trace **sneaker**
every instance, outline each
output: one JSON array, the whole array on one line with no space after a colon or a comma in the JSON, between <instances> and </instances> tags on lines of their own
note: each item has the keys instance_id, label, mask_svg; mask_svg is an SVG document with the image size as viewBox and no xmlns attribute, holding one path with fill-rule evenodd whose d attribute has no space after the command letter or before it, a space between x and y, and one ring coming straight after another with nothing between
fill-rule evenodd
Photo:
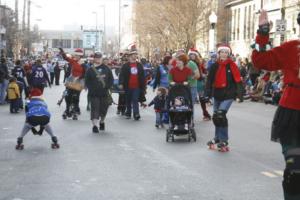
<instances>
[{"instance_id":1,"label":"sneaker","mask_svg":"<svg viewBox=\"0 0 300 200\"><path fill-rule=\"evenodd\" d=\"M131 118L131 114L127 114L126 112L125 117L126 115L126 119L130 119Z\"/></svg>"},{"instance_id":2,"label":"sneaker","mask_svg":"<svg viewBox=\"0 0 300 200\"><path fill-rule=\"evenodd\" d=\"M134 117L135 120L139 120L141 118L139 114L135 114Z\"/></svg>"},{"instance_id":3,"label":"sneaker","mask_svg":"<svg viewBox=\"0 0 300 200\"><path fill-rule=\"evenodd\" d=\"M105 123L103 122L99 124L99 130L103 130L101 131L105 130Z\"/></svg>"},{"instance_id":4,"label":"sneaker","mask_svg":"<svg viewBox=\"0 0 300 200\"><path fill-rule=\"evenodd\" d=\"M93 130L92 128L93 133L99 133L99 130L97 126L93 126Z\"/></svg>"},{"instance_id":5,"label":"sneaker","mask_svg":"<svg viewBox=\"0 0 300 200\"><path fill-rule=\"evenodd\" d=\"M154 127L159 128L159 125L157 124L154 125L156 126Z\"/></svg>"}]
</instances>

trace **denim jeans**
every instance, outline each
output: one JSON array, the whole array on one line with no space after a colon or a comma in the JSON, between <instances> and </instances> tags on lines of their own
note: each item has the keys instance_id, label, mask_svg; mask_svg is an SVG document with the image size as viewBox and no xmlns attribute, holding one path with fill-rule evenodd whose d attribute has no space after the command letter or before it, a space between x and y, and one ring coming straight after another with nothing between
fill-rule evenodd
<instances>
[{"instance_id":1,"label":"denim jeans","mask_svg":"<svg viewBox=\"0 0 300 200\"><path fill-rule=\"evenodd\" d=\"M6 95L6 91L8 86L9 81L7 80L3 80L2 84L1 82L0 85L0 104L4 104L5 102Z\"/></svg>"},{"instance_id":2,"label":"denim jeans","mask_svg":"<svg viewBox=\"0 0 300 200\"><path fill-rule=\"evenodd\" d=\"M213 100L214 102L213 106L213 110L214 112L218 110L223 110L227 112L228 112L229 109L231 105L234 100L232 99L225 100L223 101L219 101L214 98ZM228 136L228 127L215 127L215 139L217 139L223 142L224 141L226 141L227 142L229 137Z\"/></svg>"},{"instance_id":3,"label":"denim jeans","mask_svg":"<svg viewBox=\"0 0 300 200\"><path fill-rule=\"evenodd\" d=\"M163 124L162 119L162 113L160 112L156 112L156 125L162 125Z\"/></svg>"},{"instance_id":4,"label":"denim jeans","mask_svg":"<svg viewBox=\"0 0 300 200\"><path fill-rule=\"evenodd\" d=\"M193 105L195 104L197 99L198 95L197 87L192 87L190 88L191 92L192 101Z\"/></svg>"},{"instance_id":5,"label":"denim jeans","mask_svg":"<svg viewBox=\"0 0 300 200\"><path fill-rule=\"evenodd\" d=\"M134 115L139 114L139 103L140 89L130 89L126 90L126 113L127 115L131 115L133 109L133 113Z\"/></svg>"}]
</instances>

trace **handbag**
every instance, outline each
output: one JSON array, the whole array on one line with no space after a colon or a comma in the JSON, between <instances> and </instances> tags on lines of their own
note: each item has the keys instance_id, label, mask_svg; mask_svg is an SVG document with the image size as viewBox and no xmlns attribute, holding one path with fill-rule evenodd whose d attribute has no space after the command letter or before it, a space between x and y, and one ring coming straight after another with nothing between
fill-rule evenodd
<instances>
[{"instance_id":1,"label":"handbag","mask_svg":"<svg viewBox=\"0 0 300 200\"><path fill-rule=\"evenodd\" d=\"M65 84L66 88L78 91L80 91L84 89L84 83L83 79L79 79L79 77L75 77L72 76L68 77Z\"/></svg>"}]
</instances>

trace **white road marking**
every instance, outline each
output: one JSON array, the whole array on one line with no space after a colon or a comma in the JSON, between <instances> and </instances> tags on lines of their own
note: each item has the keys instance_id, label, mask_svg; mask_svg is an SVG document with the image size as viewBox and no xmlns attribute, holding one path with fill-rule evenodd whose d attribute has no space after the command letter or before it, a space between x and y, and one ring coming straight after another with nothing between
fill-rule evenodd
<instances>
[{"instance_id":1,"label":"white road marking","mask_svg":"<svg viewBox=\"0 0 300 200\"><path fill-rule=\"evenodd\" d=\"M274 173L280 176L283 176L284 172L280 170L274 170Z\"/></svg>"},{"instance_id":2,"label":"white road marking","mask_svg":"<svg viewBox=\"0 0 300 200\"><path fill-rule=\"evenodd\" d=\"M277 176L275 174L268 172L262 172L260 173L270 178L276 178Z\"/></svg>"}]
</instances>

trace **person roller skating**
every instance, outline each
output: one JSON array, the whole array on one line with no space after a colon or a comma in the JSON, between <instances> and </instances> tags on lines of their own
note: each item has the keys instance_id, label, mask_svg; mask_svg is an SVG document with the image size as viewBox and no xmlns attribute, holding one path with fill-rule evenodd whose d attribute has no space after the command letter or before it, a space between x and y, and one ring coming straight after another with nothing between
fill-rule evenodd
<instances>
[{"instance_id":1,"label":"person roller skating","mask_svg":"<svg viewBox=\"0 0 300 200\"><path fill-rule=\"evenodd\" d=\"M242 101L242 85L241 76L239 70L237 66L230 57L231 49L228 45L224 44L220 44L217 50L218 54L218 58L217 62L212 65L207 79L206 88L206 92L207 98L213 97L213 112L212 120L215 126L215 133L214 140L208 142L207 145L211 148L217 144L217 149L221 152L225 152L229 151L228 142L228 123L227 114L232 104L235 99L240 102Z\"/></svg>"},{"instance_id":2,"label":"person roller skating","mask_svg":"<svg viewBox=\"0 0 300 200\"><path fill-rule=\"evenodd\" d=\"M24 149L23 139L26 134L31 130L32 131L34 135L42 135L42 134L44 130L51 136L52 142L51 146L54 150L60 147L58 143L57 137L54 135L51 127L49 124L51 115L49 111L48 110L47 105L41 96L42 94L41 90L37 88L33 88L30 93L30 97L29 95L30 100L29 101L25 107L26 116L26 120L22 130L21 134L17 139L17 144L15 148L18 150L20 150ZM34 128L38 126L40 126L40 130L38 131Z\"/></svg>"}]
</instances>

